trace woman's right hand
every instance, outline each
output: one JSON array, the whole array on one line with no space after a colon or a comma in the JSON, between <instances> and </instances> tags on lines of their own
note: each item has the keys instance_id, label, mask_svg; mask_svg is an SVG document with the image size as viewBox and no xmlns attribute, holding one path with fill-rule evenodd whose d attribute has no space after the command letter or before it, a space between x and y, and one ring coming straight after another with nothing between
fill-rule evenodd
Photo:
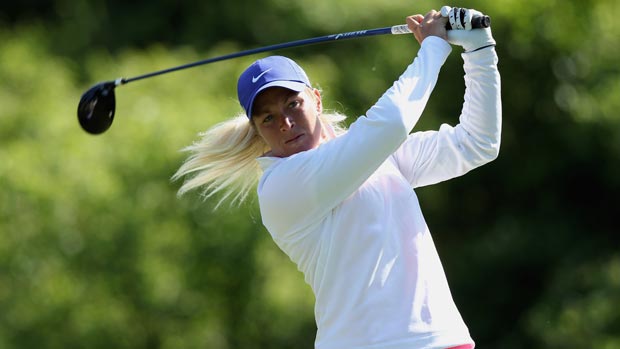
<instances>
[{"instance_id":1,"label":"woman's right hand","mask_svg":"<svg viewBox=\"0 0 620 349\"><path fill-rule=\"evenodd\" d=\"M406 17L406 20L408 27L413 33L417 41L421 44L426 37L431 36L437 36L447 41L446 23L449 21L446 17L442 17L441 13L435 10L431 10L424 16L418 14Z\"/></svg>"}]
</instances>

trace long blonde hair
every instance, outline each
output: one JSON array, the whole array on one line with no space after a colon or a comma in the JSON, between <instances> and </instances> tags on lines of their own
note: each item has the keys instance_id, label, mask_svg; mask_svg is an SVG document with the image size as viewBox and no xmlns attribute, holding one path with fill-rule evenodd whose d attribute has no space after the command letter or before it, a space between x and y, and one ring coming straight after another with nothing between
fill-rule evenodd
<instances>
[{"instance_id":1,"label":"long blonde hair","mask_svg":"<svg viewBox=\"0 0 620 349\"><path fill-rule=\"evenodd\" d=\"M202 193L205 200L216 194L222 194L216 204L215 210L225 201L230 200L230 205L240 205L246 200L250 191L254 189L260 178L262 171L255 159L268 152L269 148L245 114L239 114L232 118L215 125L199 135L200 139L182 150L191 154L173 176L172 181L187 176L183 184L178 191L179 196L199 187L203 188ZM346 117L336 112L322 113L318 116L322 126L323 132L337 136L347 131L342 124Z\"/></svg>"}]
</instances>

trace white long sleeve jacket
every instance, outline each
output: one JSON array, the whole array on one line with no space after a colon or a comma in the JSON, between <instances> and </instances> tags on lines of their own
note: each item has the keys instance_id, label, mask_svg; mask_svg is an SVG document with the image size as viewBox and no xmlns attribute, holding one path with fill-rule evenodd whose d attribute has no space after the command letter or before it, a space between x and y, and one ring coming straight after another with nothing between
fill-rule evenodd
<instances>
[{"instance_id":1,"label":"white long sleeve jacket","mask_svg":"<svg viewBox=\"0 0 620 349\"><path fill-rule=\"evenodd\" d=\"M441 348L473 342L452 298L440 260L413 188L436 183L461 175L497 157L500 143L501 115L500 80L494 47L463 54L466 86L465 98L459 124L454 127L444 124L436 131L410 133L420 116L436 83L440 69L452 49L447 42L437 37L428 37L423 42L415 60L367 113L354 122L346 133L313 149L284 158L264 157L257 159L264 171L258 187L259 201L263 223L279 247L296 263L316 297L315 316L318 329L315 345L317 349L382 349Z\"/></svg>"}]
</instances>

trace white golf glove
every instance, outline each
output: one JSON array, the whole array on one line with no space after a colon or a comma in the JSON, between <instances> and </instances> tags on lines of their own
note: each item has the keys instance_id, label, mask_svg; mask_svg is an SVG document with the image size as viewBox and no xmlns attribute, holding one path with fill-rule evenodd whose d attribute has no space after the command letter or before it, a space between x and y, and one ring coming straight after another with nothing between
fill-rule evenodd
<instances>
[{"instance_id":1,"label":"white golf glove","mask_svg":"<svg viewBox=\"0 0 620 349\"><path fill-rule=\"evenodd\" d=\"M466 53L475 51L486 47L495 45L496 43L494 39L490 28L478 29L472 29L471 24L471 18L475 15L483 16L483 14L476 10L472 9L466 9L462 12L460 8L452 8L448 6L444 6L441 10L442 17L448 17L451 25L453 29L447 31L448 42L454 45L457 45L463 47Z\"/></svg>"}]
</instances>

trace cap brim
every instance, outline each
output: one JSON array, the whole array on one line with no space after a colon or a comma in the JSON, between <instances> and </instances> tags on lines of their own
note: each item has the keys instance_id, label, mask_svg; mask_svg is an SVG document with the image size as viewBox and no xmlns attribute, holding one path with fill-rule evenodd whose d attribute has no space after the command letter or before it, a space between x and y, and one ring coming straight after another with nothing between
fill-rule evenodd
<instances>
[{"instance_id":1,"label":"cap brim","mask_svg":"<svg viewBox=\"0 0 620 349\"><path fill-rule=\"evenodd\" d=\"M302 91L309 87L309 86L302 82L294 81L273 81L260 87L255 93L251 100L247 110L246 111L248 118L251 118L251 115L254 101L258 94L264 90L271 87L281 87L298 92Z\"/></svg>"}]
</instances>

